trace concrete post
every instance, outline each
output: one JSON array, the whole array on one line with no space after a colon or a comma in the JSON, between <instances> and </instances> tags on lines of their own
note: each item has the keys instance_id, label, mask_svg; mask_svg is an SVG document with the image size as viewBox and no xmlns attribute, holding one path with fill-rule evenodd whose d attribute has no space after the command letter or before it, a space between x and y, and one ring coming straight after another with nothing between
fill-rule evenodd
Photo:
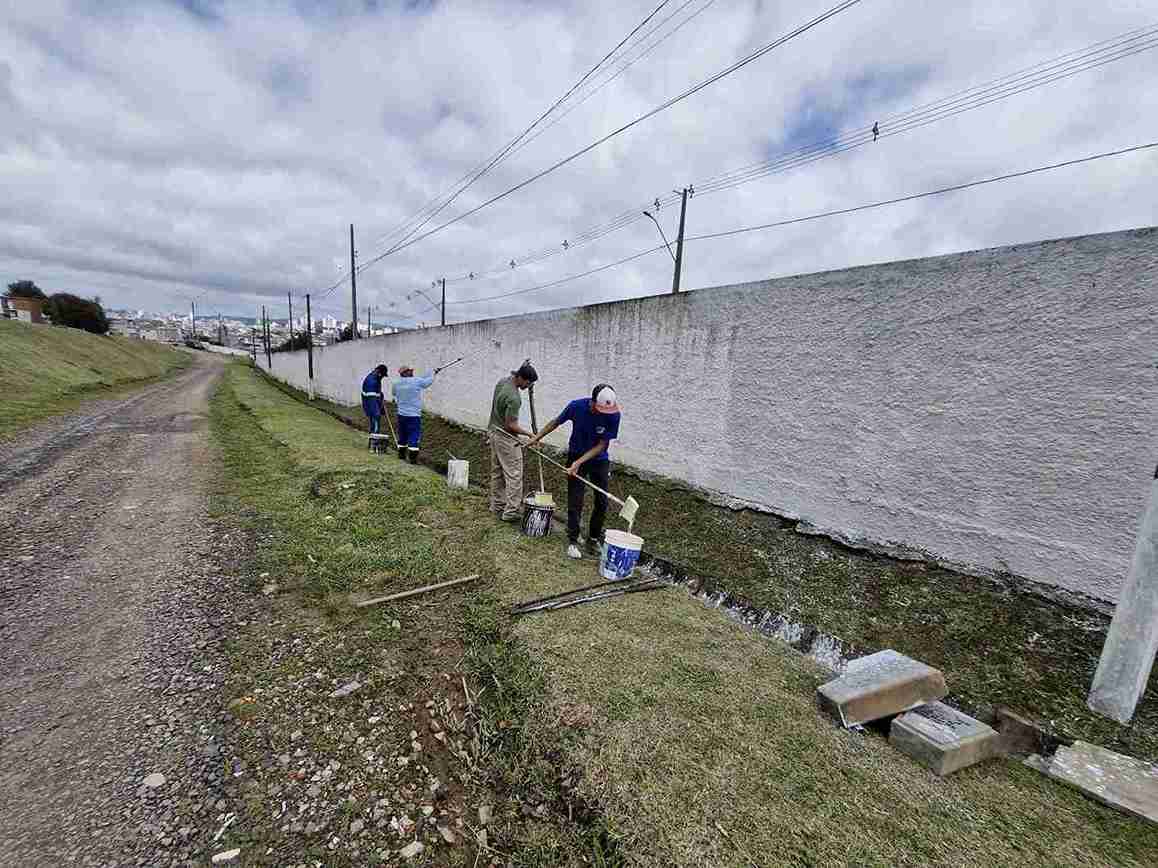
<instances>
[{"instance_id":1,"label":"concrete post","mask_svg":"<svg viewBox=\"0 0 1158 868\"><path fill-rule=\"evenodd\" d=\"M1158 648L1158 468L1150 492L1149 503L1138 533L1134 555L1129 572L1121 592L1088 698L1088 706L1094 711L1124 724L1129 722L1146 687Z\"/></svg>"}]
</instances>

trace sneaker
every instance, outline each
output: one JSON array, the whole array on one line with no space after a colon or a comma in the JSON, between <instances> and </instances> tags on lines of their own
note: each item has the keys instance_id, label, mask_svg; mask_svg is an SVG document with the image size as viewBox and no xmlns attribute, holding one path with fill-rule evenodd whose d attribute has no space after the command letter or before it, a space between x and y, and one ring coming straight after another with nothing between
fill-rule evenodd
<instances>
[{"instance_id":1,"label":"sneaker","mask_svg":"<svg viewBox=\"0 0 1158 868\"><path fill-rule=\"evenodd\" d=\"M602 552L602 548L601 544L598 540L590 539L587 540L584 548L587 554L596 558L601 558Z\"/></svg>"},{"instance_id":2,"label":"sneaker","mask_svg":"<svg viewBox=\"0 0 1158 868\"><path fill-rule=\"evenodd\" d=\"M500 520L507 523L521 523L522 517L518 514L508 515L500 515Z\"/></svg>"},{"instance_id":3,"label":"sneaker","mask_svg":"<svg viewBox=\"0 0 1158 868\"><path fill-rule=\"evenodd\" d=\"M567 554L569 558L576 559L582 559L582 553L578 545L574 543L570 543L567 549Z\"/></svg>"}]
</instances>

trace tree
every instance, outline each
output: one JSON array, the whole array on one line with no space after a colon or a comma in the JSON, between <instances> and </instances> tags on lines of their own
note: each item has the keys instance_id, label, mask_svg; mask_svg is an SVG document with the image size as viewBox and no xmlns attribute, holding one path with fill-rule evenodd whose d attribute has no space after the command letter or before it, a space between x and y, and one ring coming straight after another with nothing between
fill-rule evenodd
<instances>
[{"instance_id":1,"label":"tree","mask_svg":"<svg viewBox=\"0 0 1158 868\"><path fill-rule=\"evenodd\" d=\"M306 333L297 333L293 336L292 340L288 338L276 347L272 349L273 353L292 351L303 350L308 347L309 337Z\"/></svg>"},{"instance_id":2,"label":"tree","mask_svg":"<svg viewBox=\"0 0 1158 868\"><path fill-rule=\"evenodd\" d=\"M44 309L45 313L51 318L54 324L81 329L96 334L106 334L109 330L109 322L102 307L99 303L66 293L57 293L49 297Z\"/></svg>"},{"instance_id":3,"label":"tree","mask_svg":"<svg viewBox=\"0 0 1158 868\"><path fill-rule=\"evenodd\" d=\"M46 300L46 294L31 280L21 280L8 284L7 293L8 297L20 298L28 298Z\"/></svg>"}]
</instances>

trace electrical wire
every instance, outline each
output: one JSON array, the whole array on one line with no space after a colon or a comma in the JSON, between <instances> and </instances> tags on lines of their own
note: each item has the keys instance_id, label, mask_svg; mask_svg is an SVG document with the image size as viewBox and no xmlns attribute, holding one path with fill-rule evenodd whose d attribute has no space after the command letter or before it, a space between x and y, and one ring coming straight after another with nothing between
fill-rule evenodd
<instances>
[{"instance_id":1,"label":"electrical wire","mask_svg":"<svg viewBox=\"0 0 1158 868\"><path fill-rule=\"evenodd\" d=\"M815 142L769 160L750 164L694 184L696 193L701 195L720 192L769 175L781 173L873 142L878 139L901 134L1000 101L1081 73L1158 47L1158 25L1139 29L1009 74L982 85L975 86L904 112L890 116L870 127L858 129L833 139Z\"/></svg>"},{"instance_id":2,"label":"electrical wire","mask_svg":"<svg viewBox=\"0 0 1158 868\"><path fill-rule=\"evenodd\" d=\"M685 242L704 241L792 225L884 207L1016 179L1100 160L1158 148L1158 141L1143 144L981 179L960 183L931 190L845 208L728 230L684 237ZM527 294L556 286L616 267L665 249L663 244L558 280L509 292L479 298L447 301L447 306L473 304Z\"/></svg>"},{"instance_id":3,"label":"electrical wire","mask_svg":"<svg viewBox=\"0 0 1158 868\"><path fill-rule=\"evenodd\" d=\"M404 233L399 242L404 241L454 201L465 191L511 153L521 141L580 88L584 83L602 67L635 35L671 1L663 0L609 52L593 67L586 73L562 96L508 144L476 170L468 174L467 179L458 183L454 192L443 199L419 221Z\"/></svg>"},{"instance_id":4,"label":"electrical wire","mask_svg":"<svg viewBox=\"0 0 1158 868\"><path fill-rule=\"evenodd\" d=\"M753 51L721 70L656 106L578 150L502 192L432 228L392 247L368 260L361 268L368 268L383 259L434 235L522 189L570 163L613 138L627 131L752 63L784 44L858 4L862 0L844 0L836 5L785 34Z\"/></svg>"},{"instance_id":5,"label":"electrical wire","mask_svg":"<svg viewBox=\"0 0 1158 868\"><path fill-rule=\"evenodd\" d=\"M702 195L725 191L764 177L797 168L888 136L897 135L1025 92L1109 63L1158 47L1158 27L1151 24L1014 71L985 83L960 90L939 99L887 116L877 123L885 128L875 137L870 126L838 138L811 144L770 161L763 161L738 168L693 185L697 194ZM644 217L639 208L625 211L605 223L569 238L566 246L552 245L511 258L510 262L487 269L446 278L448 284L469 280L483 280L507 274L514 268L537 263L630 226ZM656 202L661 205L676 201L680 198L676 194Z\"/></svg>"},{"instance_id":6,"label":"electrical wire","mask_svg":"<svg viewBox=\"0 0 1158 868\"><path fill-rule=\"evenodd\" d=\"M453 192L432 200L414 216L377 239L375 243L402 234L395 246L403 242L461 195L464 191L510 154L529 133L561 105L594 74L602 67L652 19L671 1L663 0L592 68L586 73L561 97L521 133L483 164L460 178L452 187ZM316 293L320 298L331 293L346 280L345 275ZM373 262L354 267L354 275L360 273Z\"/></svg>"}]
</instances>

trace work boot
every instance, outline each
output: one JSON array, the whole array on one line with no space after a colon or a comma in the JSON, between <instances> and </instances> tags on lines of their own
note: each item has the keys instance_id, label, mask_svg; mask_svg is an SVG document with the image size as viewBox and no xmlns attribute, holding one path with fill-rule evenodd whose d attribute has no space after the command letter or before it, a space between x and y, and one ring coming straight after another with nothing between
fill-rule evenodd
<instances>
[{"instance_id":1,"label":"work boot","mask_svg":"<svg viewBox=\"0 0 1158 868\"><path fill-rule=\"evenodd\" d=\"M418 456L419 450L415 448L408 449L409 455L409 460L411 464L418 464Z\"/></svg>"},{"instance_id":2,"label":"work boot","mask_svg":"<svg viewBox=\"0 0 1158 868\"><path fill-rule=\"evenodd\" d=\"M599 540L595 539L587 539L584 549L587 555L600 559L602 555L602 546Z\"/></svg>"},{"instance_id":3,"label":"work boot","mask_svg":"<svg viewBox=\"0 0 1158 868\"><path fill-rule=\"evenodd\" d=\"M368 450L372 452L374 449L374 444L375 442L373 437L368 437Z\"/></svg>"},{"instance_id":4,"label":"work boot","mask_svg":"<svg viewBox=\"0 0 1158 868\"><path fill-rule=\"evenodd\" d=\"M405 446L400 445L397 450L399 460L405 461L407 457L407 450Z\"/></svg>"}]
</instances>

